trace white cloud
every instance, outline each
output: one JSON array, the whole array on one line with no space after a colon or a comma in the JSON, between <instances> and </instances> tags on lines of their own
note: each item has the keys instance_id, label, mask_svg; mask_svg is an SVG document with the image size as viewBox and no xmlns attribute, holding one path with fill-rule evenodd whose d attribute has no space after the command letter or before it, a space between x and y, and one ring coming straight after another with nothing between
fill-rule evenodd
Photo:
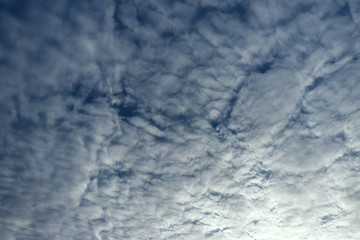
<instances>
[{"instance_id":1,"label":"white cloud","mask_svg":"<svg viewBox=\"0 0 360 240\"><path fill-rule=\"evenodd\" d=\"M4 3L0 26L5 37L0 42L1 99L0 114L2 125L0 129L0 234L7 239L277 239L353 239L359 238L359 117L358 22L356 1L298 2L265 1L246 3L230 1L165 1L112 1L47 5L21 6L17 1Z\"/></svg>"}]
</instances>

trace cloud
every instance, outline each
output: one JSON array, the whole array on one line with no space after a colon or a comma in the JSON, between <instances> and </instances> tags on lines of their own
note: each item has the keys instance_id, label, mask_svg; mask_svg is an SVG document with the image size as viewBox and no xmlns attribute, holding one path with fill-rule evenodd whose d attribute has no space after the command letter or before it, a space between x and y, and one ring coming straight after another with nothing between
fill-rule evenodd
<instances>
[{"instance_id":1,"label":"cloud","mask_svg":"<svg viewBox=\"0 0 360 240\"><path fill-rule=\"evenodd\" d=\"M359 64L358 4L353 1L294 1L290 3L271 1L114 1L82 2L56 1L52 4L23 1L1 1L0 70L1 74L0 107L0 234L6 239L259 239L354 239L359 237L359 123Z\"/></svg>"}]
</instances>

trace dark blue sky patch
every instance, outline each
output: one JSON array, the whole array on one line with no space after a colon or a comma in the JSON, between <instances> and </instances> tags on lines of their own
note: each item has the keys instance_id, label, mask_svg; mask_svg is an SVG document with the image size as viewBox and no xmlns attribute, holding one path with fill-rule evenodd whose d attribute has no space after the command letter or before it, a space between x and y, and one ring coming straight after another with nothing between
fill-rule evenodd
<instances>
[{"instance_id":1,"label":"dark blue sky patch","mask_svg":"<svg viewBox=\"0 0 360 240\"><path fill-rule=\"evenodd\" d=\"M121 20L118 16L119 15L115 13L113 17L115 23L114 26L114 32L119 34L123 34L128 28L127 27Z\"/></svg>"},{"instance_id":2,"label":"dark blue sky patch","mask_svg":"<svg viewBox=\"0 0 360 240\"><path fill-rule=\"evenodd\" d=\"M0 65L1 67L5 67L6 68L11 66L11 61L10 63L9 59L0 57ZM1 29L0 31L0 38L1 36Z\"/></svg>"},{"instance_id":3,"label":"dark blue sky patch","mask_svg":"<svg viewBox=\"0 0 360 240\"><path fill-rule=\"evenodd\" d=\"M299 105L299 113L302 115L307 115L312 114L312 112L308 110L305 106L301 105L300 107ZM300 120L300 116L296 117Z\"/></svg>"},{"instance_id":4,"label":"dark blue sky patch","mask_svg":"<svg viewBox=\"0 0 360 240\"><path fill-rule=\"evenodd\" d=\"M241 90L242 86L241 86L237 88L235 92L233 97L231 97L228 103L227 109L224 119L225 122L228 123L228 121L230 118L233 111L233 109L236 104L238 100L238 96Z\"/></svg>"},{"instance_id":5,"label":"dark blue sky patch","mask_svg":"<svg viewBox=\"0 0 360 240\"><path fill-rule=\"evenodd\" d=\"M255 68L255 72L263 74L270 70L272 68L273 62L266 62L260 65Z\"/></svg>"},{"instance_id":6,"label":"dark blue sky patch","mask_svg":"<svg viewBox=\"0 0 360 240\"><path fill-rule=\"evenodd\" d=\"M188 225L204 225L201 221L200 219L196 219L194 220L188 220L184 222L183 223L183 224Z\"/></svg>"},{"instance_id":7,"label":"dark blue sky patch","mask_svg":"<svg viewBox=\"0 0 360 240\"><path fill-rule=\"evenodd\" d=\"M46 127L48 121L48 117L46 113L46 112L41 111L39 112L38 113L38 122L40 126Z\"/></svg>"},{"instance_id":8,"label":"dark blue sky patch","mask_svg":"<svg viewBox=\"0 0 360 240\"><path fill-rule=\"evenodd\" d=\"M195 15L192 19L190 23L190 26L194 26L199 23L199 22L203 20L206 21L206 17L207 18L209 13L214 12L219 10L215 7L208 6L204 7L199 6L196 11Z\"/></svg>"},{"instance_id":9,"label":"dark blue sky patch","mask_svg":"<svg viewBox=\"0 0 360 240\"><path fill-rule=\"evenodd\" d=\"M312 84L306 87L306 92L308 92L312 91L316 88L320 86L325 80L325 78L323 77L319 77L315 78Z\"/></svg>"},{"instance_id":10,"label":"dark blue sky patch","mask_svg":"<svg viewBox=\"0 0 360 240\"><path fill-rule=\"evenodd\" d=\"M315 7L317 3L305 2L301 2L301 0L297 6L296 5L295 12L298 14L303 14L309 12Z\"/></svg>"},{"instance_id":11,"label":"dark blue sky patch","mask_svg":"<svg viewBox=\"0 0 360 240\"><path fill-rule=\"evenodd\" d=\"M52 49L56 49L57 51L61 51L63 46L63 43L58 39L51 37L44 39L44 45L43 47ZM51 55L51 53L47 53L50 55Z\"/></svg>"},{"instance_id":12,"label":"dark blue sky patch","mask_svg":"<svg viewBox=\"0 0 360 240\"><path fill-rule=\"evenodd\" d=\"M229 229L230 228L226 227L222 229L219 228L215 228L217 229L212 230L206 234L206 237L209 237L217 233L225 231Z\"/></svg>"},{"instance_id":13,"label":"dark blue sky patch","mask_svg":"<svg viewBox=\"0 0 360 240\"><path fill-rule=\"evenodd\" d=\"M34 213L32 217L33 217L35 221L33 226L35 229L40 228L45 226L51 221L54 219L59 219L64 216L65 212L64 214L65 207L62 209L57 209L52 207L48 207L48 208L43 209Z\"/></svg>"},{"instance_id":14,"label":"dark blue sky patch","mask_svg":"<svg viewBox=\"0 0 360 240\"><path fill-rule=\"evenodd\" d=\"M231 6L227 11L231 14L235 16L241 20L243 22L247 22L250 14L249 11L249 7L247 3L246 2L244 3L238 3L234 5L236 6Z\"/></svg>"},{"instance_id":15,"label":"dark blue sky patch","mask_svg":"<svg viewBox=\"0 0 360 240\"><path fill-rule=\"evenodd\" d=\"M176 37L176 34L172 31L165 31L161 33L161 37L164 39L172 39Z\"/></svg>"},{"instance_id":16,"label":"dark blue sky patch","mask_svg":"<svg viewBox=\"0 0 360 240\"><path fill-rule=\"evenodd\" d=\"M67 1L65 8L62 13L61 17L63 24L64 22L63 27L61 30L62 33L71 36L77 31L78 31L82 28L81 23L77 21L76 17L76 13L81 7L81 2L79 5L79 1Z\"/></svg>"},{"instance_id":17,"label":"dark blue sky patch","mask_svg":"<svg viewBox=\"0 0 360 240\"><path fill-rule=\"evenodd\" d=\"M168 138L159 136L153 136L155 141L157 142L155 143L161 143L162 144L167 143L171 142L170 141Z\"/></svg>"},{"instance_id":18,"label":"dark blue sky patch","mask_svg":"<svg viewBox=\"0 0 360 240\"><path fill-rule=\"evenodd\" d=\"M146 173L149 175L151 181L154 180L163 180L166 176L163 174L161 174L149 172L150 173Z\"/></svg>"},{"instance_id":19,"label":"dark blue sky patch","mask_svg":"<svg viewBox=\"0 0 360 240\"><path fill-rule=\"evenodd\" d=\"M122 90L124 91L117 93L113 94L113 96L117 101L113 102L109 101L109 106L117 112L118 116L126 118L128 118L141 115L140 114L140 107L141 103L140 100L139 100L135 98L124 89Z\"/></svg>"},{"instance_id":20,"label":"dark blue sky patch","mask_svg":"<svg viewBox=\"0 0 360 240\"><path fill-rule=\"evenodd\" d=\"M110 142L109 144L110 146L117 145L121 144L122 140L121 136L113 136L113 137Z\"/></svg>"},{"instance_id":21,"label":"dark blue sky patch","mask_svg":"<svg viewBox=\"0 0 360 240\"><path fill-rule=\"evenodd\" d=\"M96 177L98 180L97 182L100 187L103 185L107 185L108 181L109 180L115 176L114 172L112 170L108 169L103 169L99 171Z\"/></svg>"},{"instance_id":22,"label":"dark blue sky patch","mask_svg":"<svg viewBox=\"0 0 360 240\"><path fill-rule=\"evenodd\" d=\"M29 133L33 132L38 125L36 122L29 118L23 117L21 117L19 118L11 124L11 127L13 131L20 133Z\"/></svg>"},{"instance_id":23,"label":"dark blue sky patch","mask_svg":"<svg viewBox=\"0 0 360 240\"><path fill-rule=\"evenodd\" d=\"M119 170L114 170L115 175L120 178L124 178L126 179L131 177L135 174L133 170L131 169L125 171Z\"/></svg>"},{"instance_id":24,"label":"dark blue sky patch","mask_svg":"<svg viewBox=\"0 0 360 240\"><path fill-rule=\"evenodd\" d=\"M83 102L83 104L93 104L101 102L101 99L104 99L106 96L106 94L99 90L95 88L93 88L87 95Z\"/></svg>"},{"instance_id":25,"label":"dark blue sky patch","mask_svg":"<svg viewBox=\"0 0 360 240\"><path fill-rule=\"evenodd\" d=\"M349 154L350 157L356 157L356 158L360 157L360 152L358 151L351 151Z\"/></svg>"},{"instance_id":26,"label":"dark blue sky patch","mask_svg":"<svg viewBox=\"0 0 360 240\"><path fill-rule=\"evenodd\" d=\"M149 118L146 118L146 122L147 121L153 126L154 126L159 129L163 131L164 131L169 128L164 124L165 125L163 125L158 122L152 118L151 114Z\"/></svg>"},{"instance_id":27,"label":"dark blue sky patch","mask_svg":"<svg viewBox=\"0 0 360 240\"><path fill-rule=\"evenodd\" d=\"M187 0L164 0L165 3L169 6L174 7L175 3L179 2L182 3L186 3Z\"/></svg>"},{"instance_id":28,"label":"dark blue sky patch","mask_svg":"<svg viewBox=\"0 0 360 240\"><path fill-rule=\"evenodd\" d=\"M222 123L220 121L216 120L210 120L209 122L213 129L215 129Z\"/></svg>"},{"instance_id":29,"label":"dark blue sky patch","mask_svg":"<svg viewBox=\"0 0 360 240\"><path fill-rule=\"evenodd\" d=\"M153 24L153 20L148 16L148 12L153 10L149 7L151 6L147 6L150 8L145 8L142 6L136 8L136 19L140 25L145 26L147 26Z\"/></svg>"},{"instance_id":30,"label":"dark blue sky patch","mask_svg":"<svg viewBox=\"0 0 360 240\"><path fill-rule=\"evenodd\" d=\"M206 235L207 237L212 236L212 235L217 233L221 231L220 230L219 228L212 230L208 233Z\"/></svg>"},{"instance_id":31,"label":"dark blue sky patch","mask_svg":"<svg viewBox=\"0 0 360 240\"><path fill-rule=\"evenodd\" d=\"M211 191L208 193L212 196L220 196L221 194L219 192Z\"/></svg>"},{"instance_id":32,"label":"dark blue sky patch","mask_svg":"<svg viewBox=\"0 0 360 240\"><path fill-rule=\"evenodd\" d=\"M260 170L259 172L263 177L266 181L267 180L270 179L273 174L271 171L265 170Z\"/></svg>"},{"instance_id":33,"label":"dark blue sky patch","mask_svg":"<svg viewBox=\"0 0 360 240\"><path fill-rule=\"evenodd\" d=\"M121 103L123 104L112 104L111 107L115 109L117 112L118 116L128 118L133 117L139 115L137 104L127 104Z\"/></svg>"},{"instance_id":34,"label":"dark blue sky patch","mask_svg":"<svg viewBox=\"0 0 360 240\"><path fill-rule=\"evenodd\" d=\"M310 140L310 142L315 140L320 139L320 137L316 135L312 134L308 134L306 135L300 135L299 137L302 141L307 142L309 142Z\"/></svg>"},{"instance_id":35,"label":"dark blue sky patch","mask_svg":"<svg viewBox=\"0 0 360 240\"><path fill-rule=\"evenodd\" d=\"M92 201L83 198L80 203L79 206L82 207L96 206L97 204Z\"/></svg>"},{"instance_id":36,"label":"dark blue sky patch","mask_svg":"<svg viewBox=\"0 0 360 240\"><path fill-rule=\"evenodd\" d=\"M329 222L334 220L337 216L333 214L329 214L324 216L320 219L322 220L321 223L322 224L327 224Z\"/></svg>"},{"instance_id":37,"label":"dark blue sky patch","mask_svg":"<svg viewBox=\"0 0 360 240\"><path fill-rule=\"evenodd\" d=\"M122 7L121 5L123 1L121 0L115 0L115 7L113 17L112 15L115 24L114 29L115 33L120 33L120 34L124 32L127 28L127 27L122 21L120 15L119 17L121 7Z\"/></svg>"},{"instance_id":38,"label":"dark blue sky patch","mask_svg":"<svg viewBox=\"0 0 360 240\"><path fill-rule=\"evenodd\" d=\"M66 105L66 109L68 112L72 112L73 111L75 107L74 104L70 104L72 103Z\"/></svg>"},{"instance_id":39,"label":"dark blue sky patch","mask_svg":"<svg viewBox=\"0 0 360 240\"><path fill-rule=\"evenodd\" d=\"M91 221L89 221L89 224L93 224L97 225L102 223L106 223L106 220L103 218L98 218L96 219L95 219Z\"/></svg>"},{"instance_id":40,"label":"dark blue sky patch","mask_svg":"<svg viewBox=\"0 0 360 240\"><path fill-rule=\"evenodd\" d=\"M299 112L295 115L291 117L288 121L288 123L284 127L283 131L285 131L288 129L292 129L297 126L307 127L307 115L311 114L310 112L306 112L306 109L300 107Z\"/></svg>"},{"instance_id":41,"label":"dark blue sky patch","mask_svg":"<svg viewBox=\"0 0 360 240\"><path fill-rule=\"evenodd\" d=\"M352 19L352 16L351 11L349 5L349 3L347 2L335 13L339 16L344 16L349 18Z\"/></svg>"},{"instance_id":42,"label":"dark blue sky patch","mask_svg":"<svg viewBox=\"0 0 360 240\"><path fill-rule=\"evenodd\" d=\"M345 142L347 140L346 135L344 132L342 132L338 134L334 137L334 141L338 141Z\"/></svg>"},{"instance_id":43,"label":"dark blue sky patch","mask_svg":"<svg viewBox=\"0 0 360 240\"><path fill-rule=\"evenodd\" d=\"M84 87L82 82L77 82L72 85L72 88L70 92L70 96L74 97L75 98L82 98L84 95Z\"/></svg>"},{"instance_id":44,"label":"dark blue sky patch","mask_svg":"<svg viewBox=\"0 0 360 240\"><path fill-rule=\"evenodd\" d=\"M28 10L35 4L30 2L32 1L26 0L14 0L12 1L8 1L8 3L0 3L0 8L1 6L2 11L8 12L11 15L17 19L21 21L28 21L30 16L30 14Z\"/></svg>"},{"instance_id":45,"label":"dark blue sky patch","mask_svg":"<svg viewBox=\"0 0 360 240\"><path fill-rule=\"evenodd\" d=\"M341 3L334 3L333 10L327 13L322 17L325 19L331 19L344 17L352 21L352 16L350 8L348 2L344 2L346 3L342 5ZM338 6L335 6L336 5Z\"/></svg>"},{"instance_id":46,"label":"dark blue sky patch","mask_svg":"<svg viewBox=\"0 0 360 240\"><path fill-rule=\"evenodd\" d=\"M225 113L220 115L219 117L215 119L209 120L209 122L213 129L217 129L217 127L222 126L223 126L227 127L231 118L231 115L236 104L237 103L240 92L244 85L244 83L239 84L237 87L234 91L233 96L229 99L228 104L225 109ZM234 134L236 134L236 130L232 129L228 129Z\"/></svg>"},{"instance_id":47,"label":"dark blue sky patch","mask_svg":"<svg viewBox=\"0 0 360 240\"><path fill-rule=\"evenodd\" d=\"M62 117L55 119L54 123L54 127L61 127L62 124L66 121L65 117Z\"/></svg>"}]
</instances>

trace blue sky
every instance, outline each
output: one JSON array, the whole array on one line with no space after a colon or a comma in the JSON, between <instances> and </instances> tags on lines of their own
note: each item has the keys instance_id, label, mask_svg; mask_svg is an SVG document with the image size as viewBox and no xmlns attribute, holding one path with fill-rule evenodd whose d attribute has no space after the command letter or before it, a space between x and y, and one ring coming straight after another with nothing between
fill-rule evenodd
<instances>
[{"instance_id":1,"label":"blue sky","mask_svg":"<svg viewBox=\"0 0 360 240\"><path fill-rule=\"evenodd\" d=\"M353 0L296 1L164 0L45 1L0 0L0 237L5 240L54 240L167 239L360 239L360 79L359 55L360 2Z\"/></svg>"}]
</instances>

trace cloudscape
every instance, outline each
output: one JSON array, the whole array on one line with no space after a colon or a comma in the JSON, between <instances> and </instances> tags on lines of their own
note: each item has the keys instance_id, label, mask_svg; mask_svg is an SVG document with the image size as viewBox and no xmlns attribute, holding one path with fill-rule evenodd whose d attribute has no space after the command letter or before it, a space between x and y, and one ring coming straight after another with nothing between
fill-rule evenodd
<instances>
[{"instance_id":1,"label":"cloudscape","mask_svg":"<svg viewBox=\"0 0 360 240\"><path fill-rule=\"evenodd\" d=\"M198 240L205 239L248 240L337 240L360 239L360 1L356 0L128 0L48 1L0 0L0 240L147 240L151 239Z\"/></svg>"}]
</instances>

